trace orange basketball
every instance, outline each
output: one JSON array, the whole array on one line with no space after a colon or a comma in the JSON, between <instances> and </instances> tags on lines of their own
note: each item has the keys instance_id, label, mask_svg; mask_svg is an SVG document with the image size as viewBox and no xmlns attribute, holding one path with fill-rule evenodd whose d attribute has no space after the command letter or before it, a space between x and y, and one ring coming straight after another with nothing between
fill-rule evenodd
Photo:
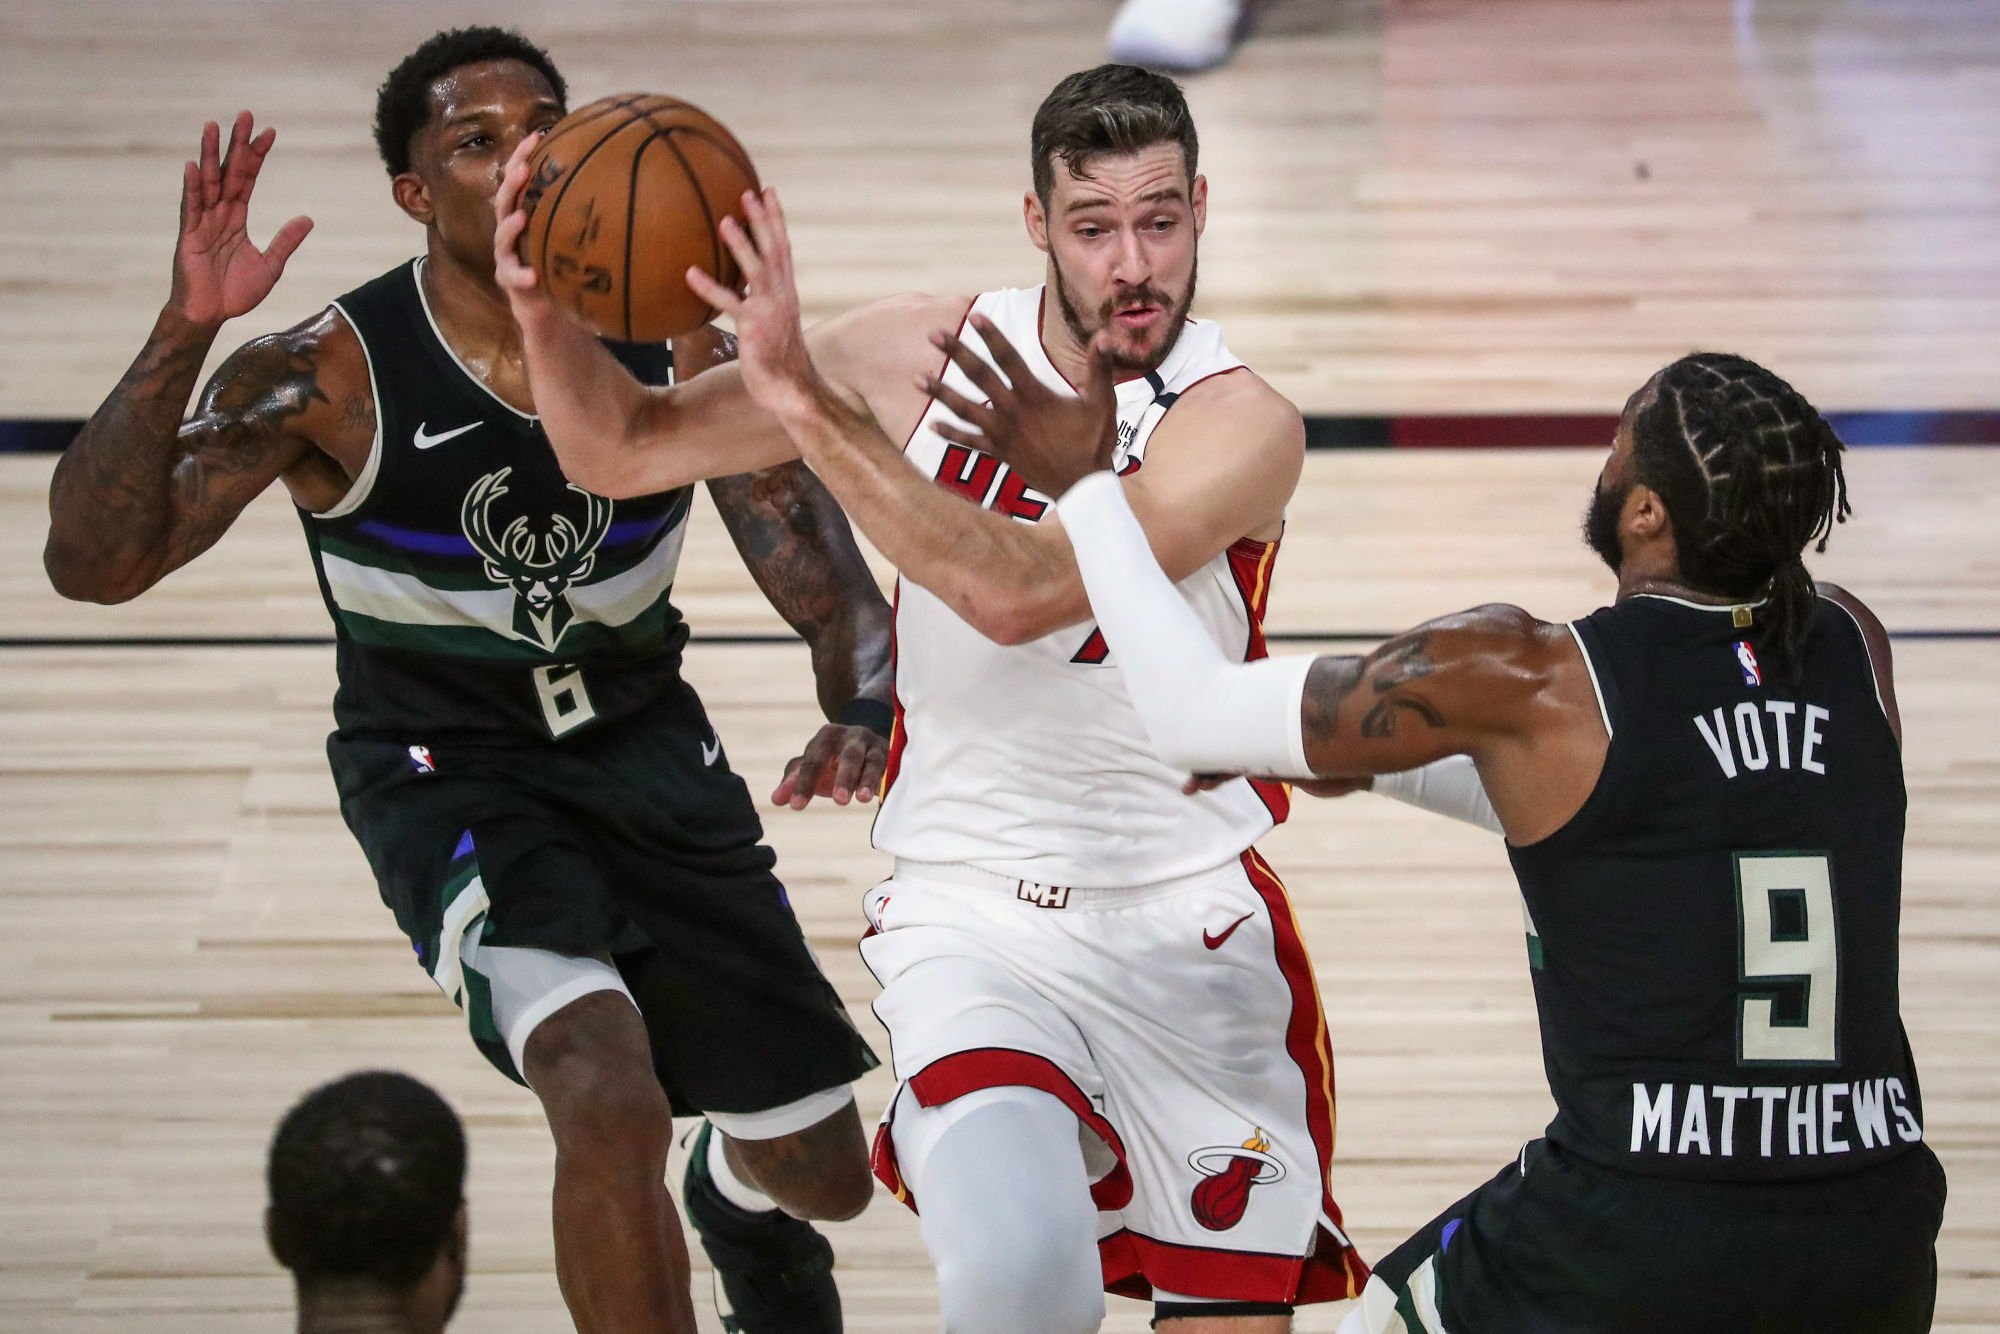
<instances>
[{"instance_id":1,"label":"orange basketball","mask_svg":"<svg viewBox=\"0 0 2000 1334\"><path fill-rule=\"evenodd\" d=\"M724 216L742 217L741 194L759 187L755 169L739 143L722 125L694 106L669 96L625 94L598 100L569 114L552 129L532 154L521 202L528 215L520 256L537 272L553 299L607 339L654 343L692 332L716 312L689 289L684 272L696 265L730 288L741 282L736 264L717 234Z\"/></svg>"}]
</instances>

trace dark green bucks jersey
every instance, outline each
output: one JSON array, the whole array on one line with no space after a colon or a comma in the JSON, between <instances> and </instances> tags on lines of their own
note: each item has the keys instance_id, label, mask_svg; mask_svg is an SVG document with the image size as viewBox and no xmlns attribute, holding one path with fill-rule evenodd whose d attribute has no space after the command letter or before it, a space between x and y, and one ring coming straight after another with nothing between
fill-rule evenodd
<instances>
[{"instance_id":1,"label":"dark green bucks jersey","mask_svg":"<svg viewBox=\"0 0 2000 1334\"><path fill-rule=\"evenodd\" d=\"M613 502L566 482L538 419L509 407L462 364L442 338L422 293L422 259L379 277L335 302L367 351L378 431L366 466L347 496L329 511L301 514L324 598L337 627L339 684L334 713L341 732L430 739L466 736L556 738L633 713L677 678L686 629L669 598L689 514L689 489ZM643 382L667 383L672 371L667 347L613 349Z\"/></svg>"}]
</instances>

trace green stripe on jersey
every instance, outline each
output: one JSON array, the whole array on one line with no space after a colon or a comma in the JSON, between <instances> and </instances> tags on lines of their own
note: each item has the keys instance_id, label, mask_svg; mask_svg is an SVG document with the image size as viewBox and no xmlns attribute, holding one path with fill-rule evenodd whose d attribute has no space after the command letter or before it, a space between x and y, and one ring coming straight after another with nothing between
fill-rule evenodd
<instances>
[{"instance_id":1,"label":"green stripe on jersey","mask_svg":"<svg viewBox=\"0 0 2000 1334\"><path fill-rule=\"evenodd\" d=\"M385 619L342 608L337 612L342 628L357 644L450 656L529 662L573 659L602 653L652 649L664 643L672 614L669 589L637 617L615 627L592 621L571 621L562 634L553 653L536 644L474 624L440 625Z\"/></svg>"}]
</instances>

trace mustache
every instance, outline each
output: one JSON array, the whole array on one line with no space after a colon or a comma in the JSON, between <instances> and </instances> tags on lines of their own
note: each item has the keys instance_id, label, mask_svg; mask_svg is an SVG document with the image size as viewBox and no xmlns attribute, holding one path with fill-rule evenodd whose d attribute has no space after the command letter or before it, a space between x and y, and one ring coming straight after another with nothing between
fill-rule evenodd
<instances>
[{"instance_id":1,"label":"mustache","mask_svg":"<svg viewBox=\"0 0 2000 1334\"><path fill-rule=\"evenodd\" d=\"M1137 305L1148 305L1171 311L1174 307L1174 300L1166 293L1149 285L1117 291L1102 304L1099 312L1101 319L1108 322L1118 310Z\"/></svg>"}]
</instances>

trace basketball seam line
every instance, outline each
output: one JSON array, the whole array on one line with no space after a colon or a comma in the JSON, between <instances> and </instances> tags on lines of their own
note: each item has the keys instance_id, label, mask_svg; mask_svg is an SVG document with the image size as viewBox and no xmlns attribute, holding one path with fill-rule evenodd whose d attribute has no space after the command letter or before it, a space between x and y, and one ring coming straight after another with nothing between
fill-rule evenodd
<instances>
[{"instance_id":1,"label":"basketball seam line","mask_svg":"<svg viewBox=\"0 0 2000 1334\"><path fill-rule=\"evenodd\" d=\"M589 159L625 127L621 126L598 141L565 173L566 177L554 199L547 202L550 210L549 220L544 229L540 260L536 267L537 272L545 276L549 241L561 203ZM626 124L633 124L643 120L649 127L652 123L642 115ZM626 281L629 287L629 270Z\"/></svg>"}]
</instances>

